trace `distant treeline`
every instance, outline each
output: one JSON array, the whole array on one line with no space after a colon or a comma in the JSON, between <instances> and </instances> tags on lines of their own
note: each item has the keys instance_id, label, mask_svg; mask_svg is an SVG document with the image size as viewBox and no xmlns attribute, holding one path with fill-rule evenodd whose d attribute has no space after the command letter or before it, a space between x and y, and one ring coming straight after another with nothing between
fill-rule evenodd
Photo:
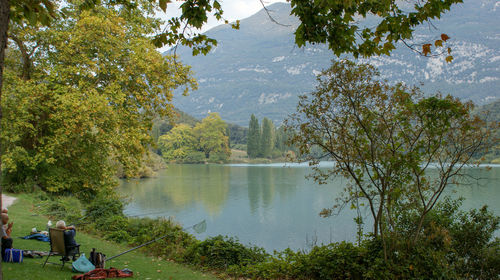
<instances>
[{"instance_id":1,"label":"distant treeline","mask_svg":"<svg viewBox=\"0 0 500 280\"><path fill-rule=\"evenodd\" d=\"M175 124L187 124L194 127L194 126L202 121L186 113L176 109L174 109L175 113L172 119L157 119L154 123L152 130L153 135L155 142L158 142L158 138L162 135L166 134L173 128ZM237 125L236 124L226 123L227 127L227 133L225 134L229 136L229 142L230 146L237 145L246 145L247 141L248 128Z\"/></svg>"},{"instance_id":2,"label":"distant treeline","mask_svg":"<svg viewBox=\"0 0 500 280\"><path fill-rule=\"evenodd\" d=\"M270 119L266 118L262 119L262 125L259 124L259 120L252 114L250 119L247 140L247 153L249 158L277 158L285 155L291 149L287 143L290 136L285 130L283 126L276 128Z\"/></svg>"},{"instance_id":3,"label":"distant treeline","mask_svg":"<svg viewBox=\"0 0 500 280\"><path fill-rule=\"evenodd\" d=\"M289 136L283 127L275 127L274 123L268 118L262 119L262 125L259 124L259 120L252 113L249 124L249 128L233 124L224 123L218 114L212 113L208 117L201 121L177 109L172 119L159 119L155 121L152 130L153 137L156 144L155 152L161 155L167 162L172 161L190 163L195 163L209 161L227 161L230 155L225 146L241 150L246 150L249 158L278 158L284 156L288 151L293 150L287 143ZM201 129L201 123L204 123L204 129L217 130L212 136L219 137L225 141L214 141L213 147L217 146L220 148L205 151L201 146L199 137L204 133Z\"/></svg>"}]
</instances>

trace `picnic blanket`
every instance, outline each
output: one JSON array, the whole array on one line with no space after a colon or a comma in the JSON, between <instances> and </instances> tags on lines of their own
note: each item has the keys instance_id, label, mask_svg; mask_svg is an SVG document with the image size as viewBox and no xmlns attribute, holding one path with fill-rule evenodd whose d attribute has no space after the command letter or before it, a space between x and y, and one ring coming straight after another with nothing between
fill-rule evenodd
<instances>
[{"instance_id":1,"label":"picnic blanket","mask_svg":"<svg viewBox=\"0 0 500 280\"><path fill-rule=\"evenodd\" d=\"M50 238L46 235L40 233L36 233L34 234L29 235L19 238L26 239L32 239L45 242L49 242L50 240Z\"/></svg>"}]
</instances>

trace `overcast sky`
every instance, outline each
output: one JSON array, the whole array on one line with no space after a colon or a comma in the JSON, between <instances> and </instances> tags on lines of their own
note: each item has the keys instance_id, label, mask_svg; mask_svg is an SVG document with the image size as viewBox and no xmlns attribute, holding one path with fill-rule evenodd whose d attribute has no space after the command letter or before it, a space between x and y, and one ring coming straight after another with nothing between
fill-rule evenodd
<instances>
[{"instance_id":1,"label":"overcast sky","mask_svg":"<svg viewBox=\"0 0 500 280\"><path fill-rule=\"evenodd\" d=\"M258 0L220 0L221 5L224 12L224 18L232 22L236 20L240 20L250 16L262 9L262 3ZM174 16L179 16L180 14L179 6L181 5L183 1L174 1L168 5L166 14L162 12L158 15L162 18L166 20ZM212 16L204 27L203 26L202 32L206 31L211 28L224 23L222 22L217 22ZM287 2L284 0L262 0L266 6L276 2ZM168 47L165 47L159 50L162 51L168 49Z\"/></svg>"}]
</instances>

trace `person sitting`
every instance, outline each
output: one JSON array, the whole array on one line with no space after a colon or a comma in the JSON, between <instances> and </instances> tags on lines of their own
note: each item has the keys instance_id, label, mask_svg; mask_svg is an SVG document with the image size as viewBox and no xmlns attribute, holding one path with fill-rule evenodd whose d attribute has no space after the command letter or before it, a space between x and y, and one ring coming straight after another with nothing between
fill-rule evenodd
<instances>
[{"instance_id":1,"label":"person sitting","mask_svg":"<svg viewBox=\"0 0 500 280\"><path fill-rule=\"evenodd\" d=\"M13 224L13 222L9 223L9 217L7 213L2 212L1 215L1 221L2 223L0 231L1 239L1 256L3 257L5 254L5 250L13 248L13 238L12 240L11 235Z\"/></svg>"},{"instance_id":2,"label":"person sitting","mask_svg":"<svg viewBox=\"0 0 500 280\"><path fill-rule=\"evenodd\" d=\"M64 241L66 249L66 256L73 255L74 260L75 258L75 253L76 253L78 249L76 248L78 245L75 240L76 232L75 226L68 226L67 228L65 221L61 220L56 223L56 228L64 230ZM64 257L66 261L70 259L66 257L65 257Z\"/></svg>"}]
</instances>

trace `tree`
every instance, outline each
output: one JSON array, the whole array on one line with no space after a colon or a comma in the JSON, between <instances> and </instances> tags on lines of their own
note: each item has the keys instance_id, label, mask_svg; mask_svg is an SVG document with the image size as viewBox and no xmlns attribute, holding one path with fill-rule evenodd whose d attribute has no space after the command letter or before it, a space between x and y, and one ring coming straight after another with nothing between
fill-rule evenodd
<instances>
[{"instance_id":1,"label":"tree","mask_svg":"<svg viewBox=\"0 0 500 280\"><path fill-rule=\"evenodd\" d=\"M396 235L396 222L406 213L416 213L418 222L412 229L410 244L415 243L422 234L422 223L450 184L458 184L466 165L471 164L474 154L486 146L490 130L482 120L471 114L473 103L463 103L454 97L435 95L426 97L416 88L410 89L400 84L392 86L378 79L378 72L370 65L358 65L347 60L335 63L318 78L319 86L312 94L301 96L297 110L286 122L287 129L296 132L291 142L299 147L299 155L310 161L314 168L313 179L322 183L337 175L345 176L350 182L343 195L333 207L322 211L322 216L329 216L346 204L351 206L366 205L373 219L372 233L383 240L385 257L387 258L386 234ZM320 169L317 165L320 159L309 154L314 147L319 147L326 156L334 160L335 166L329 170ZM436 172L428 172L431 166Z\"/></svg>"},{"instance_id":2,"label":"tree","mask_svg":"<svg viewBox=\"0 0 500 280\"><path fill-rule=\"evenodd\" d=\"M204 152L207 159L213 156L216 156L218 160L217 161L221 160L224 161L228 159L231 153L228 143L229 137L227 134L227 126L225 122L221 119L218 113L211 113L194 127L193 131L195 136L199 139L199 144L200 150Z\"/></svg>"},{"instance_id":3,"label":"tree","mask_svg":"<svg viewBox=\"0 0 500 280\"><path fill-rule=\"evenodd\" d=\"M264 118L262 122L262 134L260 144L261 156L265 158L269 158L271 157L274 146L274 126L272 122L272 121L267 118Z\"/></svg>"},{"instance_id":4,"label":"tree","mask_svg":"<svg viewBox=\"0 0 500 280\"><path fill-rule=\"evenodd\" d=\"M207 22L208 18L211 13L217 20L222 19L223 12L220 3L216 0L202 1L190 0L186 0L182 7L182 15L169 20L167 28L154 39L157 45L173 44L172 45L182 44L193 48L193 53L207 53L213 45L216 45L216 41L203 34L195 33L191 33L187 34L186 31L193 30L198 30ZM0 104L3 104L2 98L3 78L4 62L5 50L7 46L7 35L10 23L27 24L34 26L41 24L48 27L54 19L64 18L65 8L58 10L57 4L60 2L56 0L45 0L41 1L21 0L12 1L8 0L0 0ZM116 0L110 1L102 0L107 6L120 5L127 10L144 11L142 4L148 4L157 3L160 8L165 11L170 0L148 0L142 1ZM78 4L80 9L91 9L102 2L98 0L83 0L72 2ZM0 172L2 169L2 154L0 154ZM2 110L0 105L0 123L2 123ZM237 21L231 27L238 28L239 22ZM0 179L0 197L2 193L1 177ZM5 130L0 126L0 133ZM0 263L0 280L2 275ZM0 152L4 148L0 146Z\"/></svg>"},{"instance_id":5,"label":"tree","mask_svg":"<svg viewBox=\"0 0 500 280\"><path fill-rule=\"evenodd\" d=\"M249 124L248 138L247 143L247 153L250 158L255 158L259 156L260 150L261 129L257 118L252 113L251 118Z\"/></svg>"},{"instance_id":6,"label":"tree","mask_svg":"<svg viewBox=\"0 0 500 280\"><path fill-rule=\"evenodd\" d=\"M401 42L412 48L409 42L413 37L413 33L416 27L433 19L438 19L455 4L462 3L464 0L432 0L414 1L410 3L395 0L379 1L364 0L360 1L336 1L290 0L292 7L292 14L298 17L300 21L295 33L295 41L298 46L303 46L307 43L327 43L330 49L338 56L342 54L351 54L356 58L360 56L366 57L383 54L388 55L396 48L396 43ZM424 55L431 54L431 41L421 45L421 50L414 49ZM442 47L449 37L443 33L440 38L434 42L435 47ZM451 61L451 56L447 56L447 61ZM448 54L452 50L448 48ZM363 21L359 18L368 20Z\"/></svg>"},{"instance_id":7,"label":"tree","mask_svg":"<svg viewBox=\"0 0 500 280\"><path fill-rule=\"evenodd\" d=\"M5 178L13 184L32 182L47 191L57 193L68 191L87 197L105 189L109 190L116 183L110 161L116 161L122 164L128 176L133 176L138 169L143 155L152 141L150 134L153 119L158 116L168 116L172 114L170 101L176 88L185 85L186 89L195 85L188 68L157 52L147 36L156 24L155 20L147 17L146 11L132 12L95 6L91 12L70 5L65 8L67 17L51 27L29 32L32 28L28 26L16 26L14 35L20 42L17 46L37 46L36 51L31 53L29 59L37 63L28 75L23 74L25 69L16 58L23 50L10 49L6 72L5 97L2 103L5 113L1 138L3 146L2 157L5 162Z\"/></svg>"},{"instance_id":8,"label":"tree","mask_svg":"<svg viewBox=\"0 0 500 280\"><path fill-rule=\"evenodd\" d=\"M188 155L195 151L199 147L198 141L195 136L192 127L186 124L180 124L176 126L166 134L161 136L159 140L158 144L162 153L163 158L167 161L173 161L177 160L181 161L185 159Z\"/></svg>"}]
</instances>

